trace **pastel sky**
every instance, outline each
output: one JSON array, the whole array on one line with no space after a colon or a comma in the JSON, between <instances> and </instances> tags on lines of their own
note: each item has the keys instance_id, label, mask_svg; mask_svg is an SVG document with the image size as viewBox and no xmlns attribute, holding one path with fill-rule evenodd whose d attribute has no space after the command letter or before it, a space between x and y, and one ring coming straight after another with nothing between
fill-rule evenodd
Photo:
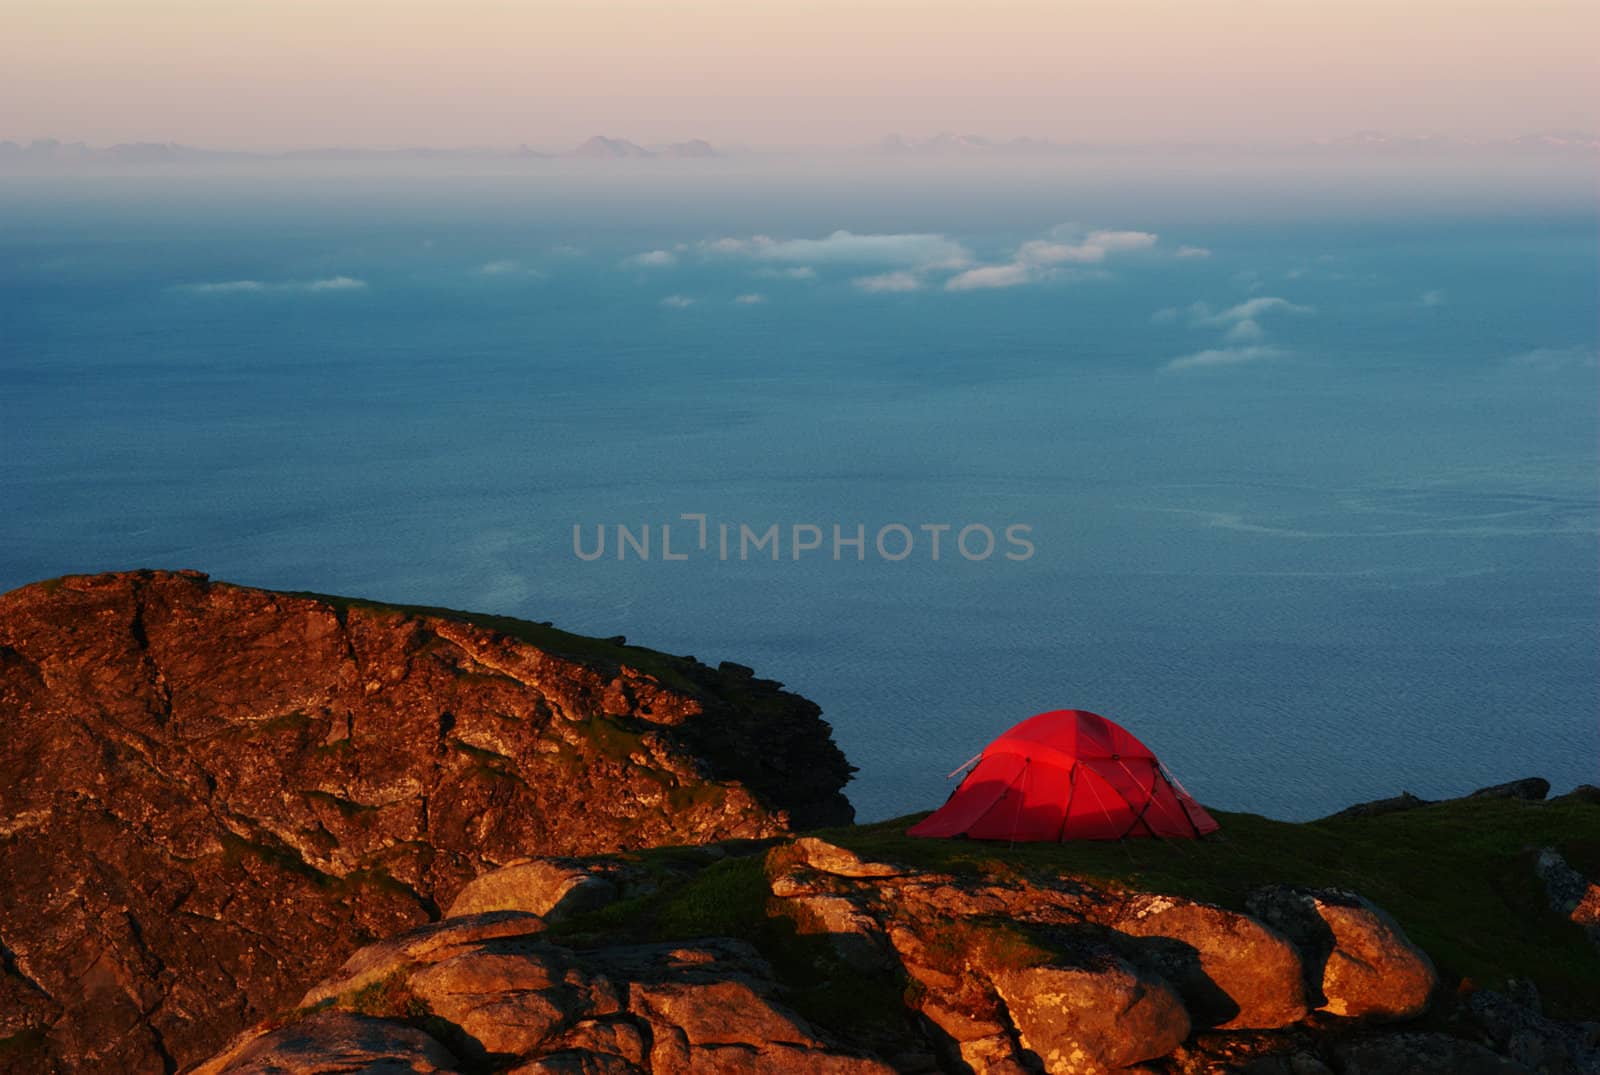
<instances>
[{"instance_id":1,"label":"pastel sky","mask_svg":"<svg viewBox=\"0 0 1600 1075\"><path fill-rule=\"evenodd\" d=\"M1143 141L1327 137L1364 129L1483 136L1593 127L1600 93L1591 52L1600 36L1600 4L1583 0L670 0L0 0L0 138L56 137L91 141L164 140L253 149L330 144L562 144L599 132L650 142L695 137L760 145L851 143L897 131L916 136L949 130L989 135Z\"/></svg>"}]
</instances>

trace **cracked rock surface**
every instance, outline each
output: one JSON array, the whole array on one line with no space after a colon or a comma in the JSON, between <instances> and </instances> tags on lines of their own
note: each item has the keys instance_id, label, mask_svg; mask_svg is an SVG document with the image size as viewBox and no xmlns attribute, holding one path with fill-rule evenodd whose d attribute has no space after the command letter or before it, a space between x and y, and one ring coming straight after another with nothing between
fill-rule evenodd
<instances>
[{"instance_id":1,"label":"cracked rock surface","mask_svg":"<svg viewBox=\"0 0 1600 1075\"><path fill-rule=\"evenodd\" d=\"M230 586L191 572L134 572L61 578L0 596L0 1035L25 1052L22 1071L164 1072L196 1063L249 1023L289 1002L363 944L436 919L474 875L528 855L569 855L780 834L798 825L847 823L852 813L840 790L851 772L815 705L754 676L517 621Z\"/></svg>"}]
</instances>

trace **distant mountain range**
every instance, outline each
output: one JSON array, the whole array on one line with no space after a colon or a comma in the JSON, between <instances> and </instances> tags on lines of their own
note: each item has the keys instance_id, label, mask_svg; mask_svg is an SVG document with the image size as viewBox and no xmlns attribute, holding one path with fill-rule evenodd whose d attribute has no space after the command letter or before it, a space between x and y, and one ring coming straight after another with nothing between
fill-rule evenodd
<instances>
[{"instance_id":1,"label":"distant mountain range","mask_svg":"<svg viewBox=\"0 0 1600 1075\"><path fill-rule=\"evenodd\" d=\"M700 159L723 156L710 142L700 139L647 147L627 140L598 135L565 152L548 152L521 145L515 148L452 148L409 147L388 149L349 147L327 147L274 152L229 151L200 148L174 143L128 143L97 147L81 142L64 142L54 139L40 139L29 142L0 141L0 164L106 164L149 165L231 161L510 160L562 158L614 159L633 158Z\"/></svg>"},{"instance_id":2,"label":"distant mountain range","mask_svg":"<svg viewBox=\"0 0 1600 1075\"><path fill-rule=\"evenodd\" d=\"M215 162L485 161L509 162L545 159L626 160L708 159L754 152L747 149L720 150L702 138L647 146L622 138L597 135L565 151L540 150L524 144L513 148L393 148L327 147L274 152L216 150L171 143L135 142L100 147L42 138L30 142L0 141L0 169L120 166L149 166ZM1248 153L1336 150L1382 153L1499 151L1590 155L1600 152L1600 136L1582 132L1545 132L1498 139L1475 139L1430 135L1403 135L1366 131L1330 139L1250 144L1196 143L1180 145L1096 142L1063 142L1025 137L999 140L971 134L941 133L921 139L894 134L842 152L893 157L978 157L1156 150L1226 151ZM789 150L770 149L763 151L821 155L841 151L815 147Z\"/></svg>"},{"instance_id":3,"label":"distant mountain range","mask_svg":"<svg viewBox=\"0 0 1600 1075\"><path fill-rule=\"evenodd\" d=\"M699 138L655 148L646 148L628 140L596 135L574 149L561 155L569 157L600 159L647 158L657 157L678 158L710 158L722 155L708 142Z\"/></svg>"}]
</instances>

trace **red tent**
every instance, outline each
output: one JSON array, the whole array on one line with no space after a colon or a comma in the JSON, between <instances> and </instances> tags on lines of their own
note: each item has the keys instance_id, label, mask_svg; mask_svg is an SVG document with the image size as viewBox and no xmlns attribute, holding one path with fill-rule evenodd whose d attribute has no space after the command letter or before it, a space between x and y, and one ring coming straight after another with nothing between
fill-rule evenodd
<instances>
[{"instance_id":1,"label":"red tent","mask_svg":"<svg viewBox=\"0 0 1600 1075\"><path fill-rule=\"evenodd\" d=\"M1131 836L1198 837L1217 830L1219 824L1181 788L1146 746L1116 723L1084 710L1059 710L1036 715L1008 730L985 749L945 805L909 830L912 836L947 837L962 835L982 839L1025 841L1063 841L1075 839L1118 839Z\"/></svg>"}]
</instances>

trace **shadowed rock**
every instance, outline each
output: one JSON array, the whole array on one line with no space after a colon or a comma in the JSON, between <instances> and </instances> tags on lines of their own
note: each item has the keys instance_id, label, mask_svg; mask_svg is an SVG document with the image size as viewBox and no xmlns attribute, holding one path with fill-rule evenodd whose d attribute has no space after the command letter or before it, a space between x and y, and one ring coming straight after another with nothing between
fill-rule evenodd
<instances>
[{"instance_id":1,"label":"shadowed rock","mask_svg":"<svg viewBox=\"0 0 1600 1075\"><path fill-rule=\"evenodd\" d=\"M1550 791L1549 781L1539 777L1530 777L1482 788L1470 793L1465 797L1471 799L1494 798L1508 798L1532 801L1543 801Z\"/></svg>"},{"instance_id":2,"label":"shadowed rock","mask_svg":"<svg viewBox=\"0 0 1600 1075\"><path fill-rule=\"evenodd\" d=\"M1156 942L1169 941L1174 951L1158 947L1152 952L1162 965L1165 977L1180 989L1196 1024L1224 1029L1269 1029L1288 1026L1307 1014L1302 962L1297 950L1285 937L1250 917L1202 903L1167 896L1143 895L1133 897L1113 925L1119 932Z\"/></svg>"},{"instance_id":3,"label":"shadowed rock","mask_svg":"<svg viewBox=\"0 0 1600 1075\"><path fill-rule=\"evenodd\" d=\"M351 1072L381 1072L385 1075L426 1075L430 1073L459 1071L456 1059L442 1044L420 1030L390 1021L342 1011L331 1011L313 1015L257 1039L233 1056L226 1065L211 1070L217 1075L344 1075Z\"/></svg>"},{"instance_id":4,"label":"shadowed rock","mask_svg":"<svg viewBox=\"0 0 1600 1075\"><path fill-rule=\"evenodd\" d=\"M1398 796L1355 804L1330 815L1328 819L1339 819L1373 817L1414 809L1431 804L1432 800L1423 799L1403 790Z\"/></svg>"},{"instance_id":5,"label":"shadowed rock","mask_svg":"<svg viewBox=\"0 0 1600 1075\"><path fill-rule=\"evenodd\" d=\"M322 1008L289 1030L268 1030L260 1037L245 1035L196 1070L195 1075L240 1075L271 1070L258 1065L260 1056L281 1056L290 1045L303 1066L284 1071L355 1071L363 1068L333 1066L354 1054L345 1044L353 1025L380 1046L396 1039L416 1053L426 1036L403 1025L422 1018L470 1068L526 1072L728 1072L892 1075L887 1065L834 1047L796 1014L775 1001L771 970L754 950L738 941L710 938L687 944L632 945L575 950L548 942L541 932L501 933L501 929L539 925L531 916L481 916L421 929L355 954L338 977L318 985L306 996L306 1005ZM344 1010L356 1003L374 1004L369 991L352 985L364 981L385 984L377 1002L383 1019L353 1022ZM470 939L488 924L496 935ZM393 1027L391 1036L372 1028Z\"/></svg>"},{"instance_id":6,"label":"shadowed rock","mask_svg":"<svg viewBox=\"0 0 1600 1075\"><path fill-rule=\"evenodd\" d=\"M1247 902L1252 914L1288 937L1300 950L1307 973L1307 983L1312 1003L1334 1015L1389 1020L1407 1019L1422 1014L1439 979L1429 956L1409 940L1391 916L1355 893L1330 889L1313 890L1275 884L1253 893Z\"/></svg>"}]
</instances>

